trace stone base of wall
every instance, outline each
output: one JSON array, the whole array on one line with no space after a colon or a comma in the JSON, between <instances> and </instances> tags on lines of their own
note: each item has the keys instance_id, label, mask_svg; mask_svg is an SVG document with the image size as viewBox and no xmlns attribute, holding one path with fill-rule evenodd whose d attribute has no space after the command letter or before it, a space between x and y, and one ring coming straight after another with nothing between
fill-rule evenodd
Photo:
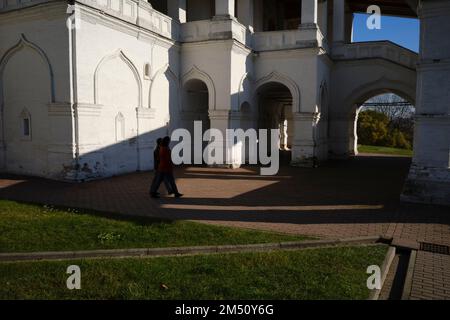
<instances>
[{"instance_id":1,"label":"stone base of wall","mask_svg":"<svg viewBox=\"0 0 450 320\"><path fill-rule=\"evenodd\" d=\"M296 158L292 159L290 165L296 167L316 168L317 167L319 166L319 159L318 161L317 157L304 157L302 158Z\"/></svg>"},{"instance_id":2,"label":"stone base of wall","mask_svg":"<svg viewBox=\"0 0 450 320\"><path fill-rule=\"evenodd\" d=\"M403 192L401 196L401 200L406 202L423 203L443 205L450 205L450 169L434 168L427 168L418 166L413 164L411 167L409 175L404 187Z\"/></svg>"}]
</instances>

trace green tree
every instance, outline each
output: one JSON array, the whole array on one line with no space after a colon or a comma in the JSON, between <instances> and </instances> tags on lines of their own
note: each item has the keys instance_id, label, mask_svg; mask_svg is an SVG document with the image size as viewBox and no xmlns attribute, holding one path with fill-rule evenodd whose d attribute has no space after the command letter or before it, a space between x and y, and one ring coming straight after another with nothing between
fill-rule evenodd
<instances>
[{"instance_id":1,"label":"green tree","mask_svg":"<svg viewBox=\"0 0 450 320\"><path fill-rule=\"evenodd\" d=\"M389 128L389 118L385 115L381 113L371 110L359 112L357 129L358 131L358 140L360 144L368 145L383 146L386 142L388 134Z\"/></svg>"},{"instance_id":2,"label":"green tree","mask_svg":"<svg viewBox=\"0 0 450 320\"><path fill-rule=\"evenodd\" d=\"M412 136L407 128L403 130L392 125L392 120L384 113L373 110L360 111L358 118L357 130L358 132L358 143L364 145L392 147L404 149L412 149Z\"/></svg>"}]
</instances>

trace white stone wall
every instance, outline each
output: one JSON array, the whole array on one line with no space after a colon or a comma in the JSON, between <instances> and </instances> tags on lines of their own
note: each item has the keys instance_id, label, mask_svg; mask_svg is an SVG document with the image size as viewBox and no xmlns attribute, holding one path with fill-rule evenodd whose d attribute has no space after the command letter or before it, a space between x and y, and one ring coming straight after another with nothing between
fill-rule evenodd
<instances>
[{"instance_id":1,"label":"white stone wall","mask_svg":"<svg viewBox=\"0 0 450 320\"><path fill-rule=\"evenodd\" d=\"M385 93L396 93L414 105L415 99L416 73L414 69L410 69L390 61L376 58L372 59L361 59L343 60L335 62L331 78L332 87L331 92L329 127L329 143L330 155L335 158L343 158L356 154L356 145L355 124L356 110L366 101L372 97Z\"/></svg>"},{"instance_id":2,"label":"white stone wall","mask_svg":"<svg viewBox=\"0 0 450 320\"><path fill-rule=\"evenodd\" d=\"M45 11L37 7L2 14L0 22L0 105L2 105L0 161L2 170L14 173L25 174L61 179L65 177L65 168L72 164L73 154L72 143L73 135L70 105L69 56L69 44L65 16L66 4L55 3L47 6ZM24 136L23 117L30 119L30 136ZM14 5L11 1L7 5ZM5 2L2 9L6 9Z\"/></svg>"},{"instance_id":3,"label":"white stone wall","mask_svg":"<svg viewBox=\"0 0 450 320\"><path fill-rule=\"evenodd\" d=\"M226 15L205 20L181 23L154 10L143 0L80 0L76 2L77 28L69 33L66 27L66 5L63 1L10 12L0 8L0 53L3 57L10 49L17 53L1 68L3 96L6 102L5 109L15 111L5 113L2 155L2 169L11 172L38 175L52 178L80 180L104 177L153 168L152 152L157 138L170 134L175 128L191 126L198 117L224 133L227 128L249 128L258 126L258 90L273 82L286 87L291 94L292 106L283 105L288 115L288 143L292 148L293 164L310 166L327 159L330 150L336 155L347 156L353 152L355 140L353 132L355 105L361 99L388 90L415 99L415 54L388 43L335 45L331 52L325 37L326 32L316 27L314 19L297 30L253 33L252 24L259 30L260 18L256 13L252 23L249 15L239 14L247 19L245 25ZM32 118L32 141L20 141L20 117L29 112ZM203 94L191 101L185 87L192 80L201 81ZM321 4L319 24L325 30L325 6ZM46 72L47 64L51 65L52 73ZM191 111L202 108L202 115Z\"/></svg>"},{"instance_id":4,"label":"white stone wall","mask_svg":"<svg viewBox=\"0 0 450 320\"><path fill-rule=\"evenodd\" d=\"M102 177L141 170L153 169L153 150L156 138L171 134L171 130L178 126L179 108L179 56L178 47L175 42L118 22L117 19L105 17L88 8L80 6L82 23L80 29L76 30L77 102L80 112L77 119L78 123L80 156L79 163L86 178Z\"/></svg>"},{"instance_id":5,"label":"white stone wall","mask_svg":"<svg viewBox=\"0 0 450 320\"><path fill-rule=\"evenodd\" d=\"M420 58L418 66L416 124L414 138L414 156L408 179L401 198L407 201L431 203L450 205L450 199L450 75L450 43L447 36L450 31L450 2L441 0L423 1L420 7L419 14L421 21L421 31Z\"/></svg>"}]
</instances>

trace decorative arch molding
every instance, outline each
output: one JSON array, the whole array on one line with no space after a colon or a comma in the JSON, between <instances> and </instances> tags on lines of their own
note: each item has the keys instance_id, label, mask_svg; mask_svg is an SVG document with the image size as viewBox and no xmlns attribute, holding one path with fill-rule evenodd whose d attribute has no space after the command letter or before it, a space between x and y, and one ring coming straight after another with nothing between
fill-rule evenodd
<instances>
[{"instance_id":1,"label":"decorative arch molding","mask_svg":"<svg viewBox=\"0 0 450 320\"><path fill-rule=\"evenodd\" d=\"M142 81L138 70L131 60L125 54L122 49L118 49L111 54L104 56L97 65L94 74L94 104L99 104L99 96L98 92L99 86L98 82L99 80L98 78L99 72L106 63L117 58L121 59L131 70L135 78L136 82L138 86L138 108L142 108Z\"/></svg>"},{"instance_id":2,"label":"decorative arch molding","mask_svg":"<svg viewBox=\"0 0 450 320\"><path fill-rule=\"evenodd\" d=\"M216 110L216 91L213 80L212 79L207 73L201 70L196 66L195 65L191 68L192 69L182 76L182 80L181 83L183 88L188 81L193 80L199 80L203 81L206 85L208 89L209 105L209 110Z\"/></svg>"},{"instance_id":3,"label":"decorative arch molding","mask_svg":"<svg viewBox=\"0 0 450 320\"><path fill-rule=\"evenodd\" d=\"M385 93L392 93L396 94L405 99L414 105L415 105L415 88L406 83L397 81L391 80L385 77L382 77L377 80L361 86L353 90L351 94L347 96L344 100L345 106L347 106L347 111L350 115L356 112L356 107L371 98L377 95Z\"/></svg>"},{"instance_id":4,"label":"decorative arch molding","mask_svg":"<svg viewBox=\"0 0 450 320\"><path fill-rule=\"evenodd\" d=\"M31 114L26 107L24 107L21 112L19 116L21 118L31 118Z\"/></svg>"},{"instance_id":5,"label":"decorative arch molding","mask_svg":"<svg viewBox=\"0 0 450 320\"><path fill-rule=\"evenodd\" d=\"M55 103L55 96L54 75L52 66L48 57L44 51L37 45L31 42L26 38L24 34L21 34L19 41L12 47L6 51L6 53L1 57L0 62L0 80L4 79L3 78L3 73L6 66L9 61L14 55L20 51L25 48L31 49L38 54L46 66L47 66L50 78L50 93L51 103ZM0 94L2 94L2 87L0 87ZM1 101L3 101L3 96L0 96Z\"/></svg>"},{"instance_id":6,"label":"decorative arch molding","mask_svg":"<svg viewBox=\"0 0 450 320\"><path fill-rule=\"evenodd\" d=\"M254 92L256 92L264 85L271 82L276 82L281 84L285 86L290 90L293 100L293 112L298 114L301 110L300 101L300 90L296 82L287 76L280 73L276 71L274 71L269 74L259 79L255 84L254 88Z\"/></svg>"},{"instance_id":7,"label":"decorative arch molding","mask_svg":"<svg viewBox=\"0 0 450 320\"><path fill-rule=\"evenodd\" d=\"M164 66L157 71L154 75L151 80L149 91L149 95L148 104L149 108L154 108L152 105L152 97L154 84L159 77L163 75L165 75L171 78L176 84L177 88L177 92L179 96L180 97L180 85L178 77L176 75L170 67L169 64L165 64ZM179 97L178 102L182 100ZM180 109L179 105L178 108Z\"/></svg>"}]
</instances>

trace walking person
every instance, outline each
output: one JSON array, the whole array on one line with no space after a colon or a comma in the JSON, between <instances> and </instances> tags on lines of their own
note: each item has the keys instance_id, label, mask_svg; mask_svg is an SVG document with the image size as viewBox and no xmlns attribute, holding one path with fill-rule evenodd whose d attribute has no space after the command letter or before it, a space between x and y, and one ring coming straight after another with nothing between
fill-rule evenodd
<instances>
[{"instance_id":1,"label":"walking person","mask_svg":"<svg viewBox=\"0 0 450 320\"><path fill-rule=\"evenodd\" d=\"M167 179L164 179L164 178L163 174L159 171L160 155L160 150L161 144L163 140L162 138L158 138L156 142L156 146L153 153L154 165L154 171L155 171L154 175L150 189L150 195L155 198L159 197L159 192L157 191L162 181L164 181L165 186L169 194L173 194L173 192L169 183Z\"/></svg>"},{"instance_id":2,"label":"walking person","mask_svg":"<svg viewBox=\"0 0 450 320\"><path fill-rule=\"evenodd\" d=\"M177 198L184 196L178 191L173 173L173 165L171 157L171 151L169 147L170 141L170 137L166 136L168 137L163 138L159 150L159 163L157 172L158 172L157 178L154 185L152 185L151 196L155 198L159 197L157 191L162 181L164 181L168 190L169 194L173 194Z\"/></svg>"}]
</instances>

